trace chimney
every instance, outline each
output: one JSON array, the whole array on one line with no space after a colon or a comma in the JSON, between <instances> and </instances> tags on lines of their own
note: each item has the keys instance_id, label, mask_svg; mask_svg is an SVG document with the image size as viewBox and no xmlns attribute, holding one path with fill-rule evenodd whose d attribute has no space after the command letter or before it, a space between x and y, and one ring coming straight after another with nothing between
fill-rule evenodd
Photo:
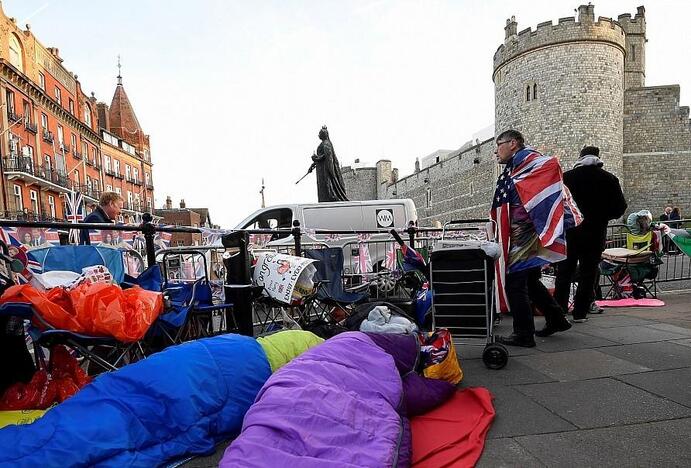
<instances>
[{"instance_id":1,"label":"chimney","mask_svg":"<svg viewBox=\"0 0 691 468\"><path fill-rule=\"evenodd\" d=\"M184 199L181 199L180 204L179 204L181 209L185 209L186 208L186 204Z\"/></svg>"},{"instance_id":2,"label":"chimney","mask_svg":"<svg viewBox=\"0 0 691 468\"><path fill-rule=\"evenodd\" d=\"M582 5L578 7L578 22L585 24L591 24L595 21L594 9L594 5L589 4L587 5Z\"/></svg>"},{"instance_id":3,"label":"chimney","mask_svg":"<svg viewBox=\"0 0 691 468\"><path fill-rule=\"evenodd\" d=\"M415 167L414 172L420 172L420 163L419 158L416 158L415 163Z\"/></svg>"},{"instance_id":4,"label":"chimney","mask_svg":"<svg viewBox=\"0 0 691 468\"><path fill-rule=\"evenodd\" d=\"M515 16L510 17L512 18L506 20L505 33L505 40L509 40L512 36L516 36L517 32L517 23L515 19Z\"/></svg>"},{"instance_id":5,"label":"chimney","mask_svg":"<svg viewBox=\"0 0 691 468\"><path fill-rule=\"evenodd\" d=\"M172 200L170 196L168 196L166 197L165 208L168 209L172 209Z\"/></svg>"},{"instance_id":6,"label":"chimney","mask_svg":"<svg viewBox=\"0 0 691 468\"><path fill-rule=\"evenodd\" d=\"M99 128L103 129L110 132L109 106L105 103L99 102L96 107L97 107L98 120Z\"/></svg>"},{"instance_id":7,"label":"chimney","mask_svg":"<svg viewBox=\"0 0 691 468\"><path fill-rule=\"evenodd\" d=\"M63 62L63 60L59 55L59 49L55 47L51 47L47 48L48 52L52 55L61 63Z\"/></svg>"}]
</instances>

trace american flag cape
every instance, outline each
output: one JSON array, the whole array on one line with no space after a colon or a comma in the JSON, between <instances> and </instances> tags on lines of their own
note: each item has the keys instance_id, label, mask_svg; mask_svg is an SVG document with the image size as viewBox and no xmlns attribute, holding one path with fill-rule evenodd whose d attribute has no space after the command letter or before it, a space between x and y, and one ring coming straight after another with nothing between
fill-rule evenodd
<instances>
[{"instance_id":1,"label":"american flag cape","mask_svg":"<svg viewBox=\"0 0 691 468\"><path fill-rule=\"evenodd\" d=\"M530 148L524 148L515 154L512 161L507 165L497 181L490 216L497 224L498 240L502 257L495 263L496 291L497 302L501 312L509 312L509 306L505 288L508 255L510 250L510 205L513 189L528 214L543 248L536 259L535 266L562 261L567 257L565 231L582 223L582 215L574 202L568 189L563 183L562 171L558 160L551 156L543 155Z\"/></svg>"},{"instance_id":2,"label":"american flag cape","mask_svg":"<svg viewBox=\"0 0 691 468\"><path fill-rule=\"evenodd\" d=\"M84 199L82 194L78 191L70 191L66 196L66 219L72 223L78 223L84 220ZM79 230L71 229L69 235L70 244L79 244Z\"/></svg>"}]
</instances>

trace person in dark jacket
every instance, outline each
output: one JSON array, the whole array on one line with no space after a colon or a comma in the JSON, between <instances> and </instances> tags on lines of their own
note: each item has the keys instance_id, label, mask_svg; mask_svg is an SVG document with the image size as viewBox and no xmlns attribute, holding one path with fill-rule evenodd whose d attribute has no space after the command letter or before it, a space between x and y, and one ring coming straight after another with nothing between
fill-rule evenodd
<instances>
[{"instance_id":1,"label":"person in dark jacket","mask_svg":"<svg viewBox=\"0 0 691 468\"><path fill-rule=\"evenodd\" d=\"M574 300L573 321L579 323L587 320L587 314L594 299L594 292L600 258L605 246L607 225L609 221L621 217L624 213L627 207L618 178L604 169L602 161L599 157L599 147L587 146L581 150L580 156L572 169L564 173L564 183L569 189L584 218L581 224L567 232L567 259L557 264L557 272L555 288L555 298L562 308L567 311L571 284L577 265L579 269L579 281ZM547 336L555 332L546 328L539 336Z\"/></svg>"},{"instance_id":2,"label":"person in dark jacket","mask_svg":"<svg viewBox=\"0 0 691 468\"><path fill-rule=\"evenodd\" d=\"M124 200L122 196L115 192L103 192L99 200L99 204L94 211L87 215L83 221L85 223L114 223L120 214L124 204ZM80 232L80 244L85 245L90 245L90 241L89 230L83 228Z\"/></svg>"}]
</instances>

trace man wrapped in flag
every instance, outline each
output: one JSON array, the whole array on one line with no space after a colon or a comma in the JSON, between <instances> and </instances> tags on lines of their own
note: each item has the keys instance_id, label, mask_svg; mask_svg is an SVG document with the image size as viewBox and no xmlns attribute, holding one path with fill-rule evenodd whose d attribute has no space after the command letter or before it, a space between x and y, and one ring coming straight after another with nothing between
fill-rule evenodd
<instances>
[{"instance_id":1,"label":"man wrapped in flag","mask_svg":"<svg viewBox=\"0 0 691 468\"><path fill-rule=\"evenodd\" d=\"M566 230L581 223L582 217L563 182L561 167L557 158L543 155L531 148L525 146L522 134L514 130L508 130L497 136L495 153L499 164L506 165L498 179L490 216L497 224L501 257L496 263L497 299L501 312L511 311L513 316L513 334L507 337L499 337L499 341L507 345L527 347L535 346L534 334L533 305L539 308L553 328L564 331L571 327L564 312L540 281L541 267L566 259Z\"/></svg>"}]
</instances>

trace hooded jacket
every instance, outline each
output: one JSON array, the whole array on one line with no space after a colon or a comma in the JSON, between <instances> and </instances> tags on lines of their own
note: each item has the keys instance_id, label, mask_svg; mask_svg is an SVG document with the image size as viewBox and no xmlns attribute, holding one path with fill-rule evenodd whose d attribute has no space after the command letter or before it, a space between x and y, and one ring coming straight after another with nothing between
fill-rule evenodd
<instances>
[{"instance_id":1,"label":"hooded jacket","mask_svg":"<svg viewBox=\"0 0 691 468\"><path fill-rule=\"evenodd\" d=\"M563 178L583 216L584 220L579 229L592 235L596 235L604 241L608 221L621 217L626 210L627 206L618 178L602 168L603 164L599 157L592 155L584 155L578 159L573 169L565 172Z\"/></svg>"}]
</instances>

